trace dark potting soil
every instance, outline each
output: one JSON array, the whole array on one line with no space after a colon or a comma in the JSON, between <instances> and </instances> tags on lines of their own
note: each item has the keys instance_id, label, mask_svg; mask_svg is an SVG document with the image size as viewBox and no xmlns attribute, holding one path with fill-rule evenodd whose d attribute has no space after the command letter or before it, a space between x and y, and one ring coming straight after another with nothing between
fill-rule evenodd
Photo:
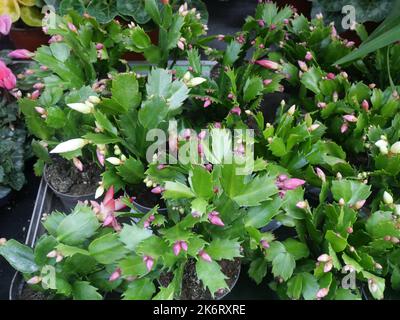
<instances>
[{"instance_id":1,"label":"dark potting soil","mask_svg":"<svg viewBox=\"0 0 400 320\"><path fill-rule=\"evenodd\" d=\"M48 300L50 297L41 292L39 292L35 291L27 286L23 286L25 287L22 290L21 294L18 298L18 300Z\"/></svg>"},{"instance_id":2,"label":"dark potting soil","mask_svg":"<svg viewBox=\"0 0 400 320\"><path fill-rule=\"evenodd\" d=\"M83 163L84 170L81 172L71 162L59 157L53 159L53 162L46 167L45 174L46 179L54 189L61 193L75 196L91 194L95 192L98 186L98 182L101 181L101 169L94 163Z\"/></svg>"},{"instance_id":3,"label":"dark potting soil","mask_svg":"<svg viewBox=\"0 0 400 320\"><path fill-rule=\"evenodd\" d=\"M149 208L153 208L154 206L159 205L159 208L165 208L166 206L164 201L161 197L160 195L151 193L151 186L150 188L146 187L146 185L142 183L131 188L129 188L129 195L131 195L135 197L135 202L141 205L142 206Z\"/></svg>"},{"instance_id":4,"label":"dark potting soil","mask_svg":"<svg viewBox=\"0 0 400 320\"><path fill-rule=\"evenodd\" d=\"M183 278L182 282L181 295L180 300L209 300L213 298L209 290L204 288L203 283L197 278L196 269L196 263L194 259L190 259L185 266ZM239 259L231 261L227 260L222 260L219 262L222 271L228 278L226 281L228 285L230 291L235 284L239 276L241 263ZM167 287L173 279L173 274L169 273L161 274L160 280L161 286ZM229 289L225 289L222 291L218 291L215 295L214 299L218 299L224 296Z\"/></svg>"}]
</instances>

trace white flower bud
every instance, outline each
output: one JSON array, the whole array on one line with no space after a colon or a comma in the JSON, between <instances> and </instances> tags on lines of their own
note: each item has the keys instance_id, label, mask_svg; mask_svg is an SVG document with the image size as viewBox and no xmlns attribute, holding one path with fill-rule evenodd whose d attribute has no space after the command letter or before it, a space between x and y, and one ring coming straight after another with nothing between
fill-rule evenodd
<instances>
[{"instance_id":1,"label":"white flower bud","mask_svg":"<svg viewBox=\"0 0 400 320\"><path fill-rule=\"evenodd\" d=\"M0 246L5 245L7 241L6 238L0 238Z\"/></svg>"},{"instance_id":2,"label":"white flower bud","mask_svg":"<svg viewBox=\"0 0 400 320\"><path fill-rule=\"evenodd\" d=\"M86 103L75 103L67 104L68 107L74 110L84 114L89 114L93 112L94 110L94 106L93 104L89 102L84 102Z\"/></svg>"},{"instance_id":3,"label":"white flower bud","mask_svg":"<svg viewBox=\"0 0 400 320\"><path fill-rule=\"evenodd\" d=\"M400 154L400 141L399 141L395 143L391 146L390 151L391 153L396 154Z\"/></svg>"},{"instance_id":4,"label":"white flower bud","mask_svg":"<svg viewBox=\"0 0 400 320\"><path fill-rule=\"evenodd\" d=\"M97 104L101 102L100 98L99 98L96 96L89 96L88 101L93 104Z\"/></svg>"},{"instance_id":5,"label":"white flower bud","mask_svg":"<svg viewBox=\"0 0 400 320\"><path fill-rule=\"evenodd\" d=\"M63 142L58 145L52 150L51 149L50 153L62 153L75 151L82 148L87 144L89 143L89 141L85 139L78 138L76 139L72 139L65 142Z\"/></svg>"},{"instance_id":6,"label":"white flower bud","mask_svg":"<svg viewBox=\"0 0 400 320\"><path fill-rule=\"evenodd\" d=\"M110 157L105 160L112 164L118 166L116 165L121 165L122 163L122 162L119 158L115 157Z\"/></svg>"},{"instance_id":7,"label":"white flower bud","mask_svg":"<svg viewBox=\"0 0 400 320\"><path fill-rule=\"evenodd\" d=\"M187 82L187 86L190 87L194 87L199 85L206 81L206 79L204 78L198 77L196 77L192 79Z\"/></svg>"},{"instance_id":8,"label":"white flower bud","mask_svg":"<svg viewBox=\"0 0 400 320\"><path fill-rule=\"evenodd\" d=\"M384 203L389 205L392 204L393 204L393 198L391 194L389 194L386 190L383 195L383 199Z\"/></svg>"},{"instance_id":9,"label":"white flower bud","mask_svg":"<svg viewBox=\"0 0 400 320\"><path fill-rule=\"evenodd\" d=\"M42 279L40 278L42 277L36 276L33 277L28 280L27 281L28 284L33 285L40 283Z\"/></svg>"},{"instance_id":10,"label":"white flower bud","mask_svg":"<svg viewBox=\"0 0 400 320\"><path fill-rule=\"evenodd\" d=\"M296 106L294 105L292 105L287 112L290 116L293 116L296 110Z\"/></svg>"}]
</instances>

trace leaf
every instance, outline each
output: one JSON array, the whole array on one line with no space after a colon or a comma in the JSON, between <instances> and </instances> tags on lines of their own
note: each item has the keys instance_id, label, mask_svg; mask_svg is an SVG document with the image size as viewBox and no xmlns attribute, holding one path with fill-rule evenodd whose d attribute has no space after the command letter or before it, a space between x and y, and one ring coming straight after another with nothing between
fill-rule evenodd
<instances>
[{"instance_id":1,"label":"leaf","mask_svg":"<svg viewBox=\"0 0 400 320\"><path fill-rule=\"evenodd\" d=\"M258 176L248 183L249 184L244 185L244 189L238 194L231 198L240 206L255 206L259 205L263 202L270 199L270 197L278 193L278 190L275 184L275 180L273 177L263 176Z\"/></svg>"},{"instance_id":2,"label":"leaf","mask_svg":"<svg viewBox=\"0 0 400 320\"><path fill-rule=\"evenodd\" d=\"M165 184L165 190L163 194L163 197L167 199L190 199L195 197L195 195L191 190L190 188L183 184L179 182L175 182L167 181Z\"/></svg>"},{"instance_id":3,"label":"leaf","mask_svg":"<svg viewBox=\"0 0 400 320\"><path fill-rule=\"evenodd\" d=\"M114 263L124 257L127 251L122 242L119 241L118 234L110 233L96 239L89 245L88 250L91 256L95 258L99 263L104 264L110 264Z\"/></svg>"},{"instance_id":4,"label":"leaf","mask_svg":"<svg viewBox=\"0 0 400 320\"><path fill-rule=\"evenodd\" d=\"M370 292L374 298L380 300L384 298L385 284L385 279L380 277L378 277L366 271L362 271L362 274L364 278L368 280L368 287Z\"/></svg>"},{"instance_id":5,"label":"leaf","mask_svg":"<svg viewBox=\"0 0 400 320\"><path fill-rule=\"evenodd\" d=\"M348 205L353 205L357 202L361 200L366 200L370 196L371 192L371 186L362 183L357 181L347 180L336 180L332 182L332 186L331 190L335 201L339 201L342 197Z\"/></svg>"},{"instance_id":6,"label":"leaf","mask_svg":"<svg viewBox=\"0 0 400 320\"><path fill-rule=\"evenodd\" d=\"M143 262L143 258L139 256L129 256L119 261L119 264L118 264L121 269L124 276L138 276L140 277L148 273L146 266L147 265Z\"/></svg>"},{"instance_id":7,"label":"leaf","mask_svg":"<svg viewBox=\"0 0 400 320\"><path fill-rule=\"evenodd\" d=\"M70 48L66 43L59 43L55 42L57 43L51 43L49 46L52 53L55 58L61 62L65 62L68 58L70 54L71 49Z\"/></svg>"},{"instance_id":8,"label":"leaf","mask_svg":"<svg viewBox=\"0 0 400 320\"><path fill-rule=\"evenodd\" d=\"M112 99L124 108L125 111L135 108L140 104L141 99L141 95L139 92L139 87L138 82L134 73L120 73L113 79L112 84L111 93L112 91Z\"/></svg>"},{"instance_id":9,"label":"leaf","mask_svg":"<svg viewBox=\"0 0 400 320\"><path fill-rule=\"evenodd\" d=\"M301 78L301 82L306 88L310 90L316 94L320 94L319 84L320 80L321 82L322 75L321 71L315 67L311 67L309 71L305 72Z\"/></svg>"},{"instance_id":10,"label":"leaf","mask_svg":"<svg viewBox=\"0 0 400 320\"><path fill-rule=\"evenodd\" d=\"M116 4L116 0L112 0L108 1L90 1L86 9L87 13L96 18L96 19L99 23L104 24L108 23L113 19L115 18L118 13Z\"/></svg>"},{"instance_id":11,"label":"leaf","mask_svg":"<svg viewBox=\"0 0 400 320\"><path fill-rule=\"evenodd\" d=\"M223 65L226 66L230 66L234 64L239 57L240 52L242 48L242 45L236 41L234 40L228 44L228 45L225 51L225 53L223 59Z\"/></svg>"},{"instance_id":12,"label":"leaf","mask_svg":"<svg viewBox=\"0 0 400 320\"><path fill-rule=\"evenodd\" d=\"M127 289L123 294L123 300L150 300L155 292L157 290L156 289L151 279L147 278L143 278L141 279L135 280L129 284Z\"/></svg>"},{"instance_id":13,"label":"leaf","mask_svg":"<svg viewBox=\"0 0 400 320\"><path fill-rule=\"evenodd\" d=\"M193 165L193 168L190 173L189 181L196 196L209 200L214 194L213 191L213 185L212 176L210 172L203 167L198 165Z\"/></svg>"},{"instance_id":14,"label":"leaf","mask_svg":"<svg viewBox=\"0 0 400 320\"><path fill-rule=\"evenodd\" d=\"M278 157L282 157L286 155L287 153L286 146L282 138L278 137L274 137L271 143L268 144L268 148L272 153L274 156Z\"/></svg>"},{"instance_id":15,"label":"leaf","mask_svg":"<svg viewBox=\"0 0 400 320\"><path fill-rule=\"evenodd\" d=\"M45 122L35 110L37 102L31 99L21 98L18 103L21 110L25 117L25 122L30 133L42 140L48 140L53 134L53 130L47 126Z\"/></svg>"},{"instance_id":16,"label":"leaf","mask_svg":"<svg viewBox=\"0 0 400 320\"><path fill-rule=\"evenodd\" d=\"M251 226L257 228L261 228L267 225L271 221L273 217L277 215L282 204L282 199L279 197L275 197L271 200L263 202L260 206L252 207L248 209L246 218L245 219L245 226Z\"/></svg>"},{"instance_id":17,"label":"leaf","mask_svg":"<svg viewBox=\"0 0 400 320\"><path fill-rule=\"evenodd\" d=\"M47 117L45 121L47 125L51 128L58 129L64 128L67 120L67 118L63 110L58 107L49 107L47 110Z\"/></svg>"},{"instance_id":18,"label":"leaf","mask_svg":"<svg viewBox=\"0 0 400 320\"><path fill-rule=\"evenodd\" d=\"M302 294L305 300L315 300L316 298L317 293L319 289L319 285L317 279L311 274L307 273L303 273L301 274L303 279L302 284Z\"/></svg>"},{"instance_id":19,"label":"leaf","mask_svg":"<svg viewBox=\"0 0 400 320\"><path fill-rule=\"evenodd\" d=\"M88 133L82 137L92 142L94 144L113 144L121 142L121 139L116 137L112 137L109 135L105 134Z\"/></svg>"},{"instance_id":20,"label":"leaf","mask_svg":"<svg viewBox=\"0 0 400 320\"><path fill-rule=\"evenodd\" d=\"M138 244L136 248L136 252L141 255L145 255L150 256L154 259L158 259L158 257L164 256L167 251L169 249L167 244L164 240L159 237L152 235L152 236L142 241Z\"/></svg>"},{"instance_id":21,"label":"leaf","mask_svg":"<svg viewBox=\"0 0 400 320\"><path fill-rule=\"evenodd\" d=\"M267 273L268 267L268 262L265 258L261 257L259 258L253 259L250 264L248 272L250 277L255 281L258 286L260 284Z\"/></svg>"},{"instance_id":22,"label":"leaf","mask_svg":"<svg viewBox=\"0 0 400 320\"><path fill-rule=\"evenodd\" d=\"M173 282L169 284L168 287L159 287L159 291L156 296L153 297L153 300L172 300L174 299L175 291L175 285Z\"/></svg>"},{"instance_id":23,"label":"leaf","mask_svg":"<svg viewBox=\"0 0 400 320\"><path fill-rule=\"evenodd\" d=\"M116 128L106 116L102 113L98 111L97 110L94 114L95 119L99 126L112 135L116 135L118 134L118 130Z\"/></svg>"},{"instance_id":24,"label":"leaf","mask_svg":"<svg viewBox=\"0 0 400 320\"><path fill-rule=\"evenodd\" d=\"M7 241L4 245L0 246L0 255L4 257L11 266L18 271L22 273L33 273L39 270L39 268L35 262L34 254L32 249L28 246L24 245L13 239Z\"/></svg>"},{"instance_id":25,"label":"leaf","mask_svg":"<svg viewBox=\"0 0 400 320\"><path fill-rule=\"evenodd\" d=\"M329 230L326 232L325 239L328 240L332 247L335 252L340 252L344 250L347 246L347 240L340 235L331 230Z\"/></svg>"},{"instance_id":26,"label":"leaf","mask_svg":"<svg viewBox=\"0 0 400 320\"><path fill-rule=\"evenodd\" d=\"M87 239L94 235L94 234L100 225L98 221L91 208L87 206L81 205L77 205L72 213L64 218L59 225L56 232L57 234L57 240L63 243L70 245L78 245L83 243Z\"/></svg>"},{"instance_id":27,"label":"leaf","mask_svg":"<svg viewBox=\"0 0 400 320\"><path fill-rule=\"evenodd\" d=\"M275 277L280 277L285 281L286 281L292 276L294 269L296 265L294 258L292 255L286 252L281 252L283 253L280 253L273 259L272 264L273 265L272 272L273 273Z\"/></svg>"},{"instance_id":28,"label":"leaf","mask_svg":"<svg viewBox=\"0 0 400 320\"><path fill-rule=\"evenodd\" d=\"M243 90L244 92L244 101L248 102L254 99L259 95L260 95L264 87L262 79L259 77L253 77L247 79Z\"/></svg>"},{"instance_id":29,"label":"leaf","mask_svg":"<svg viewBox=\"0 0 400 320\"><path fill-rule=\"evenodd\" d=\"M168 113L168 106L166 101L160 97L155 96L143 102L142 107L139 111L138 115L140 123L146 128L149 129L156 128L166 117Z\"/></svg>"},{"instance_id":30,"label":"leaf","mask_svg":"<svg viewBox=\"0 0 400 320\"><path fill-rule=\"evenodd\" d=\"M89 255L89 252L86 250L78 247L65 245L66 244L58 244L56 247L57 251L61 253L64 257L71 257L75 255L76 254L85 255Z\"/></svg>"},{"instance_id":31,"label":"leaf","mask_svg":"<svg viewBox=\"0 0 400 320\"><path fill-rule=\"evenodd\" d=\"M130 156L123 164L118 166L117 169L118 174L119 174L124 181L130 184L137 184L143 180L144 176L144 167L142 162Z\"/></svg>"},{"instance_id":32,"label":"leaf","mask_svg":"<svg viewBox=\"0 0 400 320\"><path fill-rule=\"evenodd\" d=\"M131 30L131 35L133 43L134 46L140 51L144 50L150 47L151 45L151 39L141 27L137 26Z\"/></svg>"},{"instance_id":33,"label":"leaf","mask_svg":"<svg viewBox=\"0 0 400 320\"><path fill-rule=\"evenodd\" d=\"M62 213L57 211L55 211L51 213L42 224L49 234L55 237L57 236L57 229L60 223L64 220L65 216L66 215Z\"/></svg>"},{"instance_id":34,"label":"leaf","mask_svg":"<svg viewBox=\"0 0 400 320\"><path fill-rule=\"evenodd\" d=\"M212 240L208 247L207 246L206 251L213 259L218 261L224 259L228 260L232 260L237 257L241 257L240 248L240 242L236 239L232 240L224 238L217 238Z\"/></svg>"},{"instance_id":35,"label":"leaf","mask_svg":"<svg viewBox=\"0 0 400 320\"><path fill-rule=\"evenodd\" d=\"M150 96L165 97L168 95L168 91L171 83L172 83L172 75L165 70L163 69L156 68L152 70L148 76L148 80L146 86L147 95Z\"/></svg>"},{"instance_id":36,"label":"leaf","mask_svg":"<svg viewBox=\"0 0 400 320\"><path fill-rule=\"evenodd\" d=\"M308 257L310 253L308 248L307 245L299 241L290 238L284 241L283 242L283 243L288 253L289 253L293 256L295 260L299 260L303 258L307 258Z\"/></svg>"},{"instance_id":37,"label":"leaf","mask_svg":"<svg viewBox=\"0 0 400 320\"><path fill-rule=\"evenodd\" d=\"M302 293L303 282L303 278L301 274L297 274L299 275L296 275L289 280L287 284L287 293L290 298L298 300L301 297Z\"/></svg>"},{"instance_id":38,"label":"leaf","mask_svg":"<svg viewBox=\"0 0 400 320\"><path fill-rule=\"evenodd\" d=\"M130 225L126 224L124 224L122 229L120 233L119 234L120 241L121 241L125 244L126 248L132 251L135 251L137 245L144 240L152 236L152 231L147 229L141 228L140 228L135 224Z\"/></svg>"},{"instance_id":39,"label":"leaf","mask_svg":"<svg viewBox=\"0 0 400 320\"><path fill-rule=\"evenodd\" d=\"M146 0L145 3L145 9L150 16L157 25L161 24L161 15L159 9L155 0Z\"/></svg>"},{"instance_id":40,"label":"leaf","mask_svg":"<svg viewBox=\"0 0 400 320\"><path fill-rule=\"evenodd\" d=\"M97 288L91 286L89 282L85 281L76 281L73 283L72 290L73 300L101 300L103 299L101 295L97 292Z\"/></svg>"},{"instance_id":41,"label":"leaf","mask_svg":"<svg viewBox=\"0 0 400 320\"><path fill-rule=\"evenodd\" d=\"M50 251L54 250L58 243L56 239L52 236L47 235L43 235L37 242L34 249L35 263L41 266L45 265L46 264L48 259L47 255Z\"/></svg>"},{"instance_id":42,"label":"leaf","mask_svg":"<svg viewBox=\"0 0 400 320\"><path fill-rule=\"evenodd\" d=\"M196 263L196 272L198 279L202 281L203 285L208 288L213 298L216 290L222 289L229 288L225 280L228 279L221 270L220 266L216 261L207 262L200 258Z\"/></svg>"}]
</instances>

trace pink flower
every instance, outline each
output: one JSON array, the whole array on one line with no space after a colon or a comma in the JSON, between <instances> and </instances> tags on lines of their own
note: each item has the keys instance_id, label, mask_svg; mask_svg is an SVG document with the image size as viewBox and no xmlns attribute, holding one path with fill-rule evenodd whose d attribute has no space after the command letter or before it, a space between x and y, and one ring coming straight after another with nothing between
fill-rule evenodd
<instances>
[{"instance_id":1,"label":"pink flower","mask_svg":"<svg viewBox=\"0 0 400 320\"><path fill-rule=\"evenodd\" d=\"M211 224L212 224L223 227L224 226L225 226L223 222L219 216L219 212L215 211L211 211L213 212L209 213L208 218Z\"/></svg>"},{"instance_id":2,"label":"pink flower","mask_svg":"<svg viewBox=\"0 0 400 320\"><path fill-rule=\"evenodd\" d=\"M319 290L316 295L317 299L321 299L328 295L329 291L329 289L327 288L323 288Z\"/></svg>"},{"instance_id":3,"label":"pink flower","mask_svg":"<svg viewBox=\"0 0 400 320\"><path fill-rule=\"evenodd\" d=\"M34 55L35 54L25 49L16 49L18 50L11 51L8 55L8 57L15 59L31 59Z\"/></svg>"},{"instance_id":4,"label":"pink flower","mask_svg":"<svg viewBox=\"0 0 400 320\"><path fill-rule=\"evenodd\" d=\"M207 254L204 250L200 250L198 254L200 258L207 262L211 262L212 260L212 259L209 254Z\"/></svg>"},{"instance_id":5,"label":"pink flower","mask_svg":"<svg viewBox=\"0 0 400 320\"><path fill-rule=\"evenodd\" d=\"M239 116L241 115L241 111L240 107L239 108L238 106L233 108L229 111L231 112L229 113L236 114Z\"/></svg>"},{"instance_id":6,"label":"pink flower","mask_svg":"<svg viewBox=\"0 0 400 320\"><path fill-rule=\"evenodd\" d=\"M273 82L273 80L271 79L265 79L264 81L263 79L263 83L266 87L267 86Z\"/></svg>"},{"instance_id":7,"label":"pink flower","mask_svg":"<svg viewBox=\"0 0 400 320\"><path fill-rule=\"evenodd\" d=\"M33 87L35 89L40 90L44 88L45 86L44 84L39 82L39 83L34 84Z\"/></svg>"},{"instance_id":8,"label":"pink flower","mask_svg":"<svg viewBox=\"0 0 400 320\"><path fill-rule=\"evenodd\" d=\"M154 264L154 259L152 257L148 256L144 256L143 259L143 260L146 264L146 267L149 273L152 269Z\"/></svg>"},{"instance_id":9,"label":"pink flower","mask_svg":"<svg viewBox=\"0 0 400 320\"><path fill-rule=\"evenodd\" d=\"M202 156L204 155L204 147L202 143L200 141L197 146L198 152L199 155Z\"/></svg>"},{"instance_id":10,"label":"pink flower","mask_svg":"<svg viewBox=\"0 0 400 320\"><path fill-rule=\"evenodd\" d=\"M97 43L96 45L96 49L98 50L102 50L104 47L105 46L101 43Z\"/></svg>"},{"instance_id":11,"label":"pink flower","mask_svg":"<svg viewBox=\"0 0 400 320\"><path fill-rule=\"evenodd\" d=\"M1 15L0 18L0 34L4 35L5 36L9 34L11 28L12 22L12 20L10 16L8 15Z\"/></svg>"},{"instance_id":12,"label":"pink flower","mask_svg":"<svg viewBox=\"0 0 400 320\"><path fill-rule=\"evenodd\" d=\"M348 122L352 122L353 123L358 121L357 117L356 117L353 115L345 115L344 114L343 119Z\"/></svg>"},{"instance_id":13,"label":"pink flower","mask_svg":"<svg viewBox=\"0 0 400 320\"><path fill-rule=\"evenodd\" d=\"M206 136L207 132L204 130L202 130L198 135L198 139L203 140L204 140L204 139Z\"/></svg>"},{"instance_id":14,"label":"pink flower","mask_svg":"<svg viewBox=\"0 0 400 320\"><path fill-rule=\"evenodd\" d=\"M316 167L316 170L315 168L317 176L324 182L326 182L326 176L324 172L318 167Z\"/></svg>"},{"instance_id":15,"label":"pink flower","mask_svg":"<svg viewBox=\"0 0 400 320\"><path fill-rule=\"evenodd\" d=\"M214 124L214 128L221 129L222 127L221 123L219 122L215 122Z\"/></svg>"},{"instance_id":16,"label":"pink flower","mask_svg":"<svg viewBox=\"0 0 400 320\"><path fill-rule=\"evenodd\" d=\"M103 200L100 204L95 201L90 201L94 212L98 217L100 221L103 221L103 227L112 227L116 231L120 231L121 227L118 222L115 216L114 212L121 210L127 206L122 202L121 198L117 199L114 199L114 188L112 185L107 192Z\"/></svg>"},{"instance_id":17,"label":"pink flower","mask_svg":"<svg viewBox=\"0 0 400 320\"><path fill-rule=\"evenodd\" d=\"M265 26L265 22L261 19L259 20L257 20L258 25L262 28Z\"/></svg>"},{"instance_id":18,"label":"pink flower","mask_svg":"<svg viewBox=\"0 0 400 320\"><path fill-rule=\"evenodd\" d=\"M317 106L319 106L317 107L323 109L326 108L327 104L324 102L318 102Z\"/></svg>"},{"instance_id":19,"label":"pink flower","mask_svg":"<svg viewBox=\"0 0 400 320\"><path fill-rule=\"evenodd\" d=\"M122 273L122 270L119 268L117 268L111 275L109 278L109 281L112 282L117 280L121 277Z\"/></svg>"},{"instance_id":20,"label":"pink flower","mask_svg":"<svg viewBox=\"0 0 400 320\"><path fill-rule=\"evenodd\" d=\"M308 51L306 54L305 59L307 61L311 61L313 58L312 54L310 54L312 53Z\"/></svg>"},{"instance_id":21,"label":"pink flower","mask_svg":"<svg viewBox=\"0 0 400 320\"><path fill-rule=\"evenodd\" d=\"M3 88L7 90L11 90L15 88L16 86L16 78L14 74L12 72L5 64L1 59L0 61L0 88Z\"/></svg>"},{"instance_id":22,"label":"pink flower","mask_svg":"<svg viewBox=\"0 0 400 320\"><path fill-rule=\"evenodd\" d=\"M182 135L183 139L188 140L190 139L191 135L191 130L189 129L185 129Z\"/></svg>"},{"instance_id":23,"label":"pink flower","mask_svg":"<svg viewBox=\"0 0 400 320\"><path fill-rule=\"evenodd\" d=\"M264 68L272 70L278 70L280 67L281 66L277 63L273 61L264 59L265 60L258 60L254 62Z\"/></svg>"}]
</instances>

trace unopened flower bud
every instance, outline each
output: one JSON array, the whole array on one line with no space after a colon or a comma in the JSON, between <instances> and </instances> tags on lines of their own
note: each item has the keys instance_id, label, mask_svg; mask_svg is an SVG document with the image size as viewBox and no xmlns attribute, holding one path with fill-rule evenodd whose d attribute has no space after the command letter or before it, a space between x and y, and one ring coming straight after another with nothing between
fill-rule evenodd
<instances>
[{"instance_id":1,"label":"unopened flower bud","mask_svg":"<svg viewBox=\"0 0 400 320\"><path fill-rule=\"evenodd\" d=\"M392 202L394 201L392 195L387 192L386 190L383 195L383 199L384 203L389 205L394 203Z\"/></svg>"}]
</instances>

